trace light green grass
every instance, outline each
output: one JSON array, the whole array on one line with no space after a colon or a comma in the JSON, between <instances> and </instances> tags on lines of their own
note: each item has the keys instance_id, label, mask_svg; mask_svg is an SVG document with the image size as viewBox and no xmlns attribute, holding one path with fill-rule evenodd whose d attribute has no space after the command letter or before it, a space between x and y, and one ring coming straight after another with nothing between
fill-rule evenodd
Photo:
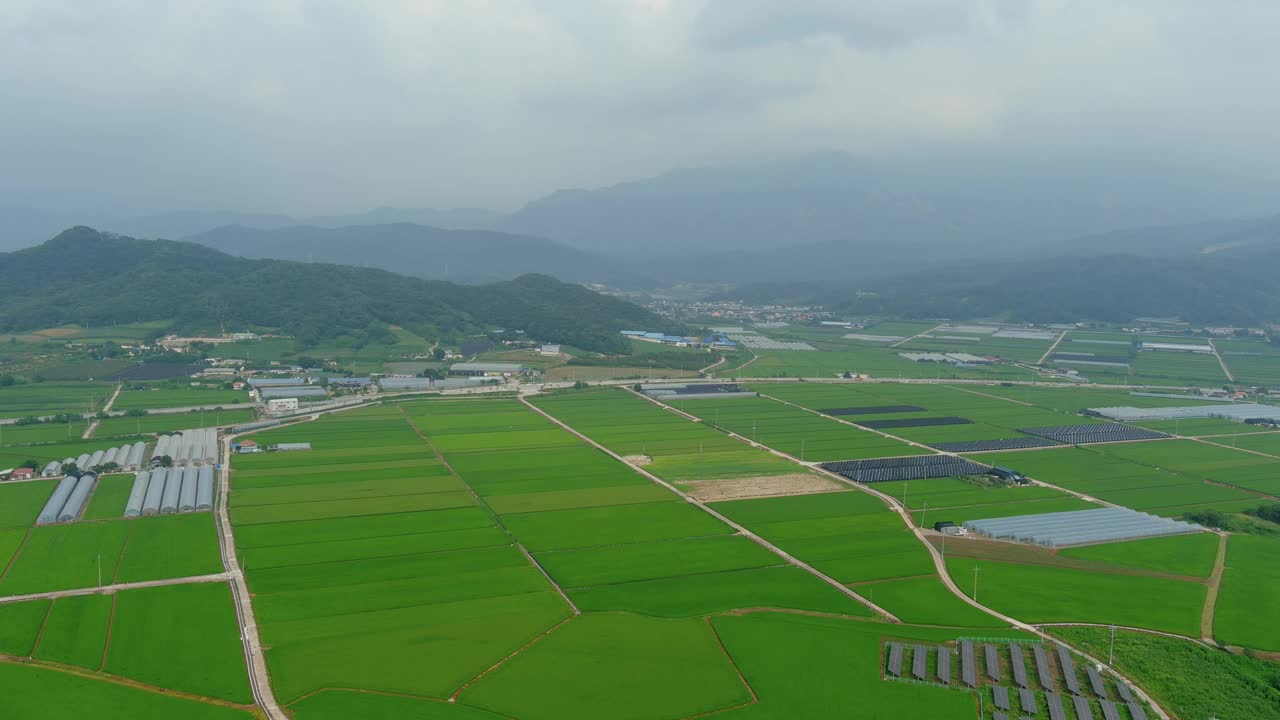
<instances>
[{"instance_id":1,"label":"light green grass","mask_svg":"<svg viewBox=\"0 0 1280 720\"><path fill-rule=\"evenodd\" d=\"M51 600L34 600L17 603L0 604L0 653L23 657L30 655L34 647L43 622L49 610Z\"/></svg>"},{"instance_id":2,"label":"light green grass","mask_svg":"<svg viewBox=\"0 0 1280 720\"><path fill-rule=\"evenodd\" d=\"M57 480L40 480L40 481L5 483L0 485L0 528L27 528L32 526L44 505L58 484Z\"/></svg>"},{"instance_id":3,"label":"light green grass","mask_svg":"<svg viewBox=\"0 0 1280 720\"><path fill-rule=\"evenodd\" d=\"M34 665L0 662L0 696L4 696L4 708L9 718L40 718L44 720L83 720L87 708L92 708L93 720L167 720L173 718L188 720L251 720L258 716L246 709L195 701L102 680L58 671Z\"/></svg>"},{"instance_id":4,"label":"light green grass","mask_svg":"<svg viewBox=\"0 0 1280 720\"><path fill-rule=\"evenodd\" d=\"M135 479L135 473L120 473L100 476L97 482L83 516L83 520L90 520L118 518L123 516L126 504Z\"/></svg>"},{"instance_id":5,"label":"light green grass","mask_svg":"<svg viewBox=\"0 0 1280 720\"><path fill-rule=\"evenodd\" d=\"M1153 538L1062 549L1058 554L1066 557L1127 567L1139 568L1158 572L1199 577L1208 577L1212 570L1218 546L1218 536L1210 533L1193 534Z\"/></svg>"},{"instance_id":6,"label":"light green grass","mask_svg":"<svg viewBox=\"0 0 1280 720\"><path fill-rule=\"evenodd\" d=\"M503 522L529 550L533 552L714 535L731 533L732 529L689 503L673 502L552 511L504 516Z\"/></svg>"},{"instance_id":7,"label":"light green grass","mask_svg":"<svg viewBox=\"0 0 1280 720\"><path fill-rule=\"evenodd\" d=\"M115 582L119 583L219 573L223 571L213 514L208 512L139 518L130 521L132 529L122 554Z\"/></svg>"},{"instance_id":8,"label":"light green grass","mask_svg":"<svg viewBox=\"0 0 1280 720\"><path fill-rule=\"evenodd\" d=\"M949 591L936 575L932 575L853 586L853 590L896 616L905 623L980 628L1007 628L1008 624L962 601Z\"/></svg>"},{"instance_id":9,"label":"light green grass","mask_svg":"<svg viewBox=\"0 0 1280 720\"><path fill-rule=\"evenodd\" d=\"M197 388L166 385L160 385L141 390L123 389L112 406L112 410L125 410L137 408L146 409L201 406L212 407L238 404L251 402L247 392L241 391L224 390L220 388L202 387Z\"/></svg>"},{"instance_id":10,"label":"light green grass","mask_svg":"<svg viewBox=\"0 0 1280 720\"><path fill-rule=\"evenodd\" d=\"M632 544L543 553L536 556L537 561L562 587L573 588L648 580L674 576L721 572L783 564L782 559L751 540L738 536L719 536L715 537Z\"/></svg>"},{"instance_id":11,"label":"light green grass","mask_svg":"<svg viewBox=\"0 0 1280 720\"><path fill-rule=\"evenodd\" d=\"M349 720L356 717L362 720L402 720L408 718L415 720L501 720L502 716L466 706L437 699L374 694L342 690L328 690L313 694L293 704L290 708L295 720Z\"/></svg>"},{"instance_id":12,"label":"light green grass","mask_svg":"<svg viewBox=\"0 0 1280 720\"><path fill-rule=\"evenodd\" d=\"M1280 650L1280 565L1276 562L1280 555L1280 539L1236 534L1229 538L1225 573L1216 608L1214 631L1217 638L1224 643L1265 650Z\"/></svg>"},{"instance_id":13,"label":"light green grass","mask_svg":"<svg viewBox=\"0 0 1280 720\"><path fill-rule=\"evenodd\" d=\"M106 522L82 522L38 527L31 530L28 540L13 562L8 572L0 581L0 594L13 595L97 586L100 568L103 585L109 583L131 523L120 521Z\"/></svg>"}]
</instances>

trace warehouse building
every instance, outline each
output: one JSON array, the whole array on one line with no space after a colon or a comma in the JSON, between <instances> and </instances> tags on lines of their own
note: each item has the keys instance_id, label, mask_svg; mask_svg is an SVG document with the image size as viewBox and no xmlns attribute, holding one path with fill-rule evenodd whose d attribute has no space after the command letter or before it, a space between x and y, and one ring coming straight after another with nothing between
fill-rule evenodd
<instances>
[{"instance_id":1,"label":"warehouse building","mask_svg":"<svg viewBox=\"0 0 1280 720\"><path fill-rule=\"evenodd\" d=\"M464 377L509 377L523 373L526 369L519 364L509 363L463 362L455 364L449 368L449 375Z\"/></svg>"},{"instance_id":2,"label":"warehouse building","mask_svg":"<svg viewBox=\"0 0 1280 720\"><path fill-rule=\"evenodd\" d=\"M1151 351L1180 352L1186 352L1203 353L1208 354L1214 352L1211 346L1204 344L1189 344L1175 343L1153 342L1143 342L1140 346L1140 350Z\"/></svg>"},{"instance_id":3,"label":"warehouse building","mask_svg":"<svg viewBox=\"0 0 1280 720\"><path fill-rule=\"evenodd\" d=\"M250 378L247 382L252 388L275 387L300 386L307 384L307 379L296 377L285 377L283 378Z\"/></svg>"},{"instance_id":4,"label":"warehouse building","mask_svg":"<svg viewBox=\"0 0 1280 720\"><path fill-rule=\"evenodd\" d=\"M272 398L267 401L267 411L273 413L299 410L299 403L296 397L290 398Z\"/></svg>"},{"instance_id":5,"label":"warehouse building","mask_svg":"<svg viewBox=\"0 0 1280 720\"><path fill-rule=\"evenodd\" d=\"M1254 421L1280 422L1280 407L1253 403L1234 403L1232 404L1209 404L1198 406L1186 406L1151 408L1141 408L1125 406L1092 408L1085 410L1085 414L1101 417L1120 422L1142 422L1214 418L1244 422Z\"/></svg>"},{"instance_id":6,"label":"warehouse building","mask_svg":"<svg viewBox=\"0 0 1280 720\"><path fill-rule=\"evenodd\" d=\"M277 387L264 387L257 390L259 398L264 401L274 398L308 398L325 397L327 393L324 387L312 385Z\"/></svg>"}]
</instances>

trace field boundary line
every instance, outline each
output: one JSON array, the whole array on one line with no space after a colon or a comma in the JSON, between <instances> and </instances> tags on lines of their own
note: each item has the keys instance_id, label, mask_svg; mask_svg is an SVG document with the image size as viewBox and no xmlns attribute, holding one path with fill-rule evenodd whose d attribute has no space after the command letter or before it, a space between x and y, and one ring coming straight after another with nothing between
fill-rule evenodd
<instances>
[{"instance_id":1,"label":"field boundary line","mask_svg":"<svg viewBox=\"0 0 1280 720\"><path fill-rule=\"evenodd\" d=\"M544 578L559 595L569 608L574 616L580 615L581 611L569 597L565 591L550 575L524 546L512 531L505 525L500 516L452 466L443 453L433 444L425 433L413 423L402 404L399 408L402 418L410 428L432 452L454 477L462 483L477 505L489 513L495 525L502 530L530 564L539 571Z\"/></svg>"},{"instance_id":2,"label":"field boundary line","mask_svg":"<svg viewBox=\"0 0 1280 720\"><path fill-rule=\"evenodd\" d=\"M944 387L985 397L1013 403L1025 406L1051 410L1057 412L1070 415L1071 414L1049 408L1045 408L1028 402L977 391L967 388L949 385L942 385Z\"/></svg>"},{"instance_id":3,"label":"field boundary line","mask_svg":"<svg viewBox=\"0 0 1280 720\"><path fill-rule=\"evenodd\" d=\"M112 606L110 610L106 637L98 671L99 672L104 672L106 667L114 626L114 618L117 607L119 594L113 594Z\"/></svg>"},{"instance_id":4,"label":"field boundary line","mask_svg":"<svg viewBox=\"0 0 1280 720\"><path fill-rule=\"evenodd\" d=\"M1110 629L1114 627L1118 630L1153 635L1186 641L1216 650L1223 650L1220 646L1213 643L1207 643L1202 639L1171 632L1138 627L1103 623L1073 622L1050 622L1048 623L1038 623L1033 627L1040 628L1069 627L1093 627ZM1066 643L1055 637L1053 642Z\"/></svg>"},{"instance_id":5,"label":"field boundary line","mask_svg":"<svg viewBox=\"0 0 1280 720\"><path fill-rule=\"evenodd\" d=\"M223 699L191 693L176 689L153 685L120 675L92 670L78 666L50 661L31 659L0 653L0 662L18 665L25 665L132 688L160 695L175 697L180 699L247 711L257 716L259 709L256 705L238 703Z\"/></svg>"},{"instance_id":6,"label":"field boundary line","mask_svg":"<svg viewBox=\"0 0 1280 720\"><path fill-rule=\"evenodd\" d=\"M686 716L681 720L695 720L716 714L759 704L759 696L725 646L722 638L714 626L713 620L714 614L702 618L714 638L724 658L734 670L740 681L749 694L750 700L746 702L731 706L698 713L690 716Z\"/></svg>"},{"instance_id":7,"label":"field boundary line","mask_svg":"<svg viewBox=\"0 0 1280 720\"><path fill-rule=\"evenodd\" d=\"M23 539L19 546L15 551L13 555L0 573L0 581L2 581L21 555L31 535L32 528L27 528Z\"/></svg>"},{"instance_id":8,"label":"field boundary line","mask_svg":"<svg viewBox=\"0 0 1280 720\"><path fill-rule=\"evenodd\" d=\"M406 693L372 689L327 686L312 690L287 703L285 707L290 707L306 699L324 692L342 692L408 699L429 703L449 703L450 701L442 698L417 695ZM518 719L487 709L485 711L505 720L516 720Z\"/></svg>"},{"instance_id":9,"label":"field boundary line","mask_svg":"<svg viewBox=\"0 0 1280 720\"><path fill-rule=\"evenodd\" d=\"M30 651L30 657L34 658L42 641L55 605L57 599L52 599L46 613L38 632L36 638Z\"/></svg>"},{"instance_id":10,"label":"field boundary line","mask_svg":"<svg viewBox=\"0 0 1280 720\"><path fill-rule=\"evenodd\" d=\"M222 582L230 579L230 574L226 572L212 574L114 584L49 591L22 595L0 596L0 604L5 604L32 600L100 594L112 594L127 590L174 585Z\"/></svg>"},{"instance_id":11,"label":"field boundary line","mask_svg":"<svg viewBox=\"0 0 1280 720\"><path fill-rule=\"evenodd\" d=\"M132 536L132 532L135 526L131 522L116 562L111 578L111 584L115 584L120 574L120 570L123 564L124 557L130 540Z\"/></svg>"},{"instance_id":12,"label":"field boundary line","mask_svg":"<svg viewBox=\"0 0 1280 720\"><path fill-rule=\"evenodd\" d=\"M795 557L738 523L710 507L705 503L685 493L666 481L642 468L627 462L619 455L540 408L521 396L520 401L538 413L629 468L668 490L692 505L698 508L738 531L742 535L777 555L790 564L803 569L827 584L879 614L891 622L901 622L897 617L807 563Z\"/></svg>"},{"instance_id":13,"label":"field boundary line","mask_svg":"<svg viewBox=\"0 0 1280 720\"><path fill-rule=\"evenodd\" d=\"M539 634L494 664L466 682L451 694L447 702L456 703L458 697L467 689L504 665L521 653L550 635L558 629L575 618L580 617L581 613L575 612Z\"/></svg>"},{"instance_id":14,"label":"field boundary line","mask_svg":"<svg viewBox=\"0 0 1280 720\"><path fill-rule=\"evenodd\" d=\"M1229 533L1221 531L1218 535L1219 541L1214 566L1209 578L1208 589L1202 610L1201 619L1201 639L1206 642L1214 643L1214 623L1216 615L1216 606L1225 570L1225 563L1228 547Z\"/></svg>"},{"instance_id":15,"label":"field boundary line","mask_svg":"<svg viewBox=\"0 0 1280 720\"><path fill-rule=\"evenodd\" d=\"M1241 448L1209 440L1204 437L1178 436L1182 439L1187 439L1232 450L1256 455L1273 459L1280 459L1280 456L1246 448ZM1209 437L1227 437L1222 435L1216 436L1206 436ZM1236 435L1230 435L1230 437L1239 437Z\"/></svg>"}]
</instances>

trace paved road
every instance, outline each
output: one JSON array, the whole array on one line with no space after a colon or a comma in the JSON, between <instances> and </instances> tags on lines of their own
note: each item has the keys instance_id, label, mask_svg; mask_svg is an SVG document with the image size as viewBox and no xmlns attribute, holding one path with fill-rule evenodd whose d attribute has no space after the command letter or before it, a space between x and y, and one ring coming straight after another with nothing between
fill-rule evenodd
<instances>
[{"instance_id":1,"label":"paved road","mask_svg":"<svg viewBox=\"0 0 1280 720\"><path fill-rule=\"evenodd\" d=\"M251 603L251 597L235 551L233 532L228 513L230 476L231 442L234 436L225 436L222 442L222 468L220 472L219 493L216 512L220 550L224 566L231 581L231 585L252 692L256 702L263 710L268 720L287 720L287 716L278 704L272 690L264 654Z\"/></svg>"},{"instance_id":2,"label":"paved road","mask_svg":"<svg viewBox=\"0 0 1280 720\"><path fill-rule=\"evenodd\" d=\"M206 575L127 583L89 587L13 596L0 597L0 604L12 603L33 600L100 594L108 594L126 590L174 585L202 583L225 582L231 578L226 572Z\"/></svg>"}]
</instances>

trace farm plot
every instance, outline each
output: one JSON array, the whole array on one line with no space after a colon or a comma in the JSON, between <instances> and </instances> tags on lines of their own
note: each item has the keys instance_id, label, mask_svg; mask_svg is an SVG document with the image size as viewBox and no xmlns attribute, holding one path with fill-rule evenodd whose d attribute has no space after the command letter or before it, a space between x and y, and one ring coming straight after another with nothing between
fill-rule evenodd
<instances>
[{"instance_id":1,"label":"farm plot","mask_svg":"<svg viewBox=\"0 0 1280 720\"><path fill-rule=\"evenodd\" d=\"M1083 622L1121 625L1166 631L1191 637L1199 637L1201 608L1207 591L1204 583L1158 577L1095 572L949 556L946 564L954 581L985 605L1024 621L1034 623Z\"/></svg>"},{"instance_id":2,"label":"farm plot","mask_svg":"<svg viewBox=\"0 0 1280 720\"><path fill-rule=\"evenodd\" d=\"M252 702L236 618L228 585L219 583L168 586L125 591L117 596L105 666L106 672L132 678L150 684L244 704Z\"/></svg>"},{"instance_id":3,"label":"farm plot","mask_svg":"<svg viewBox=\"0 0 1280 720\"><path fill-rule=\"evenodd\" d=\"M78 666L95 671L101 667L113 608L116 598L112 595L67 596L54 600L33 655L38 659Z\"/></svg>"},{"instance_id":4,"label":"farm plot","mask_svg":"<svg viewBox=\"0 0 1280 720\"><path fill-rule=\"evenodd\" d=\"M95 720L162 720L166 718L182 718L186 720L253 720L257 715L251 709L188 699L87 676L68 673L32 664L0 662L0 693L5 697L5 711L12 717L37 717L49 720L79 720L85 717L86 708L91 708Z\"/></svg>"},{"instance_id":5,"label":"farm plot","mask_svg":"<svg viewBox=\"0 0 1280 720\"><path fill-rule=\"evenodd\" d=\"M1280 384L1280 348L1265 342L1223 339L1214 341L1219 353L1238 382L1252 383L1266 386Z\"/></svg>"},{"instance_id":6,"label":"farm plot","mask_svg":"<svg viewBox=\"0 0 1280 720\"><path fill-rule=\"evenodd\" d=\"M681 718L749 703L752 697L721 648L712 627L700 620L672 620L617 614L578 616L554 634L495 671L461 696L463 702L508 715L517 714L530 720L592 720L603 717L638 720L658 718ZM576 688L571 692L546 692L547 688Z\"/></svg>"},{"instance_id":7,"label":"farm plot","mask_svg":"<svg viewBox=\"0 0 1280 720\"><path fill-rule=\"evenodd\" d=\"M1090 449L1069 448L976 455L975 460L1013 467L1033 478L1110 502L1146 512L1182 514L1187 506L1203 506L1249 499L1255 496L1244 490L1206 483L1204 479L1172 470L1133 462L1126 455L1140 448L1151 448L1163 456L1165 447L1171 453L1179 441L1159 441L1155 442L1099 446Z\"/></svg>"},{"instance_id":8,"label":"farm plot","mask_svg":"<svg viewBox=\"0 0 1280 720\"><path fill-rule=\"evenodd\" d=\"M0 389L0 418L12 418L30 416L40 416L64 413L82 414L100 410L114 391L114 385L105 383L81 382L42 382L36 383L17 384Z\"/></svg>"},{"instance_id":9,"label":"farm plot","mask_svg":"<svg viewBox=\"0 0 1280 720\"><path fill-rule=\"evenodd\" d=\"M881 435L863 430L766 398L742 398L731 400L715 400L681 401L675 398L668 403L711 424L804 460L822 461L923 454L929 451Z\"/></svg>"},{"instance_id":10,"label":"farm plot","mask_svg":"<svg viewBox=\"0 0 1280 720\"><path fill-rule=\"evenodd\" d=\"M0 604L0 653L21 657L29 656L38 639L42 624L47 616L51 600L36 600L17 603Z\"/></svg>"},{"instance_id":11,"label":"farm plot","mask_svg":"<svg viewBox=\"0 0 1280 720\"><path fill-rule=\"evenodd\" d=\"M246 392L212 387L187 387L166 384L147 387L140 389L126 388L121 391L112 407L113 410L147 409L202 406L211 407L248 403L250 399Z\"/></svg>"},{"instance_id":12,"label":"farm plot","mask_svg":"<svg viewBox=\"0 0 1280 720\"><path fill-rule=\"evenodd\" d=\"M783 474L794 471L795 466L785 460L731 438L700 423L694 423L672 411L621 390L594 390L535 398L533 403L621 456L641 456L652 459L645 466L647 470L670 481L690 480Z\"/></svg>"},{"instance_id":13,"label":"farm plot","mask_svg":"<svg viewBox=\"0 0 1280 720\"><path fill-rule=\"evenodd\" d=\"M1148 443L1107 446L1101 451L1108 455L1146 466L1160 468L1191 477L1229 485L1251 491L1275 496L1280 494L1280 459L1265 457L1220 446L1197 442L1181 440L1153 445Z\"/></svg>"},{"instance_id":14,"label":"farm plot","mask_svg":"<svg viewBox=\"0 0 1280 720\"><path fill-rule=\"evenodd\" d=\"M68 457L75 458L84 453L93 453L97 450L104 450L121 445L126 439L117 438L83 441L75 440L71 441L21 446L12 446L0 448L0 467L17 467L29 461L33 461L42 467L52 460L60 461Z\"/></svg>"},{"instance_id":15,"label":"farm plot","mask_svg":"<svg viewBox=\"0 0 1280 720\"><path fill-rule=\"evenodd\" d=\"M1182 352L1161 352L1147 351L1138 353L1133 366L1137 375L1145 379L1166 380L1166 384L1182 384L1186 383L1214 385L1226 382L1227 379L1216 357L1211 354Z\"/></svg>"},{"instance_id":16,"label":"farm plot","mask_svg":"<svg viewBox=\"0 0 1280 720\"><path fill-rule=\"evenodd\" d=\"M92 437L103 438L139 435L153 433L167 433L183 429L233 425L250 422L256 418L256 411L252 409L235 409L229 410L181 413L154 414L136 417L114 417L100 420Z\"/></svg>"},{"instance_id":17,"label":"farm plot","mask_svg":"<svg viewBox=\"0 0 1280 720\"><path fill-rule=\"evenodd\" d=\"M41 509L58 483L54 480L42 480L38 481L0 484L0 529L17 528L27 528L33 525Z\"/></svg>"},{"instance_id":18,"label":"farm plot","mask_svg":"<svg viewBox=\"0 0 1280 720\"><path fill-rule=\"evenodd\" d=\"M1214 619L1214 633L1218 640L1227 644L1272 651L1280 651L1280 570L1276 562L1280 548L1280 541L1273 538L1235 534L1229 538L1225 572Z\"/></svg>"},{"instance_id":19,"label":"farm plot","mask_svg":"<svg viewBox=\"0 0 1280 720\"><path fill-rule=\"evenodd\" d=\"M722 377L748 376L756 378L801 377L829 378L847 373L858 373L880 378L928 378L951 379L1026 380L1037 377L1031 370L1009 365L988 365L975 368L961 368L945 363L913 362L898 355L899 348L883 347L883 343L866 344L848 340L817 345L821 352L790 350L756 350L757 357L745 370L739 371L731 367L716 373Z\"/></svg>"},{"instance_id":20,"label":"farm plot","mask_svg":"<svg viewBox=\"0 0 1280 720\"><path fill-rule=\"evenodd\" d=\"M83 419L71 422L59 423L45 423L22 425L10 425L0 426L0 447L18 446L66 441L81 437L88 424Z\"/></svg>"}]
</instances>

